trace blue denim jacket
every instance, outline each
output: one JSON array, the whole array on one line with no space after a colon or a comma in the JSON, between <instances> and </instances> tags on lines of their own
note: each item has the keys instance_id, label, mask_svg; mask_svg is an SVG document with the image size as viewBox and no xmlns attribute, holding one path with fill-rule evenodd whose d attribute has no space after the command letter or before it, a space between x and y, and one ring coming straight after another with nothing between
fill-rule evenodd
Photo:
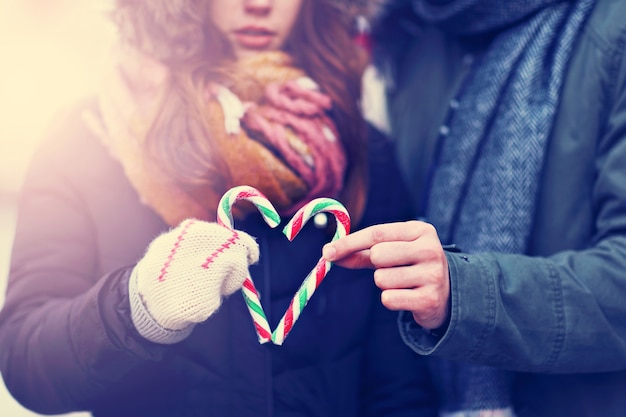
<instances>
[{"instance_id":1,"label":"blue denim jacket","mask_svg":"<svg viewBox=\"0 0 626 417\"><path fill-rule=\"evenodd\" d=\"M626 416L626 223L626 0L599 0L581 36L567 73L562 100L547 151L530 252L526 255L448 253L451 285L451 320L446 332L439 338L423 331L405 314L400 318L400 329L405 340L418 354L465 360L518 371L515 386L515 411L519 417L566 416ZM398 146L398 155L403 172L413 191L414 205L420 206L437 135L460 79L473 59L484 50L485 40L456 38L407 18L412 29L399 39L405 42L403 50L391 50L395 55L394 87L388 97L392 131Z\"/></svg>"}]
</instances>

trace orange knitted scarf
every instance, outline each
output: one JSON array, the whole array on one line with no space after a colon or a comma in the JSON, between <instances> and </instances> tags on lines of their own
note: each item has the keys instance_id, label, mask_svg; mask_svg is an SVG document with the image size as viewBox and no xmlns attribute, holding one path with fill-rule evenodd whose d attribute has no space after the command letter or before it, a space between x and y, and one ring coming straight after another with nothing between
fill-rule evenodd
<instances>
[{"instance_id":1,"label":"orange knitted scarf","mask_svg":"<svg viewBox=\"0 0 626 417\"><path fill-rule=\"evenodd\" d=\"M163 170L161 162L146 152L146 136L159 109L165 89L172 75L166 67L135 51L124 50L118 57L116 67L105 78L100 96L101 123L97 126L91 122L114 157L121 163L128 178L143 202L151 207L170 225L176 225L188 217L214 221L218 201L224 192L235 185L250 185L264 193L281 213L290 213L310 199L321 196L336 197L341 188L346 168L346 155L333 123L326 115L331 106L330 99L319 91L303 71L293 66L290 57L281 52L269 52L238 63L226 69L233 84L227 86L212 84L207 86L202 110L206 137L192 146L218 166L220 174L194 180Z\"/></svg>"}]
</instances>

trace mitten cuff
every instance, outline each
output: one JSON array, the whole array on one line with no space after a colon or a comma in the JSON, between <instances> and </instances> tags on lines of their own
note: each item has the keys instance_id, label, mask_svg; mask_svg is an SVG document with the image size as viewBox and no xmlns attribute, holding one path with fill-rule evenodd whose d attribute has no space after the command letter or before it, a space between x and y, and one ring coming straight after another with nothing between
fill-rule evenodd
<instances>
[{"instance_id":1,"label":"mitten cuff","mask_svg":"<svg viewBox=\"0 0 626 417\"><path fill-rule=\"evenodd\" d=\"M194 324L179 330L173 330L165 328L158 324L156 320L152 317L146 307L138 290L137 283L137 272L136 268L132 272L129 281L129 298L131 310L131 315L133 323L137 331L145 338L150 341L161 344L172 344L180 342L189 336L193 330Z\"/></svg>"}]
</instances>

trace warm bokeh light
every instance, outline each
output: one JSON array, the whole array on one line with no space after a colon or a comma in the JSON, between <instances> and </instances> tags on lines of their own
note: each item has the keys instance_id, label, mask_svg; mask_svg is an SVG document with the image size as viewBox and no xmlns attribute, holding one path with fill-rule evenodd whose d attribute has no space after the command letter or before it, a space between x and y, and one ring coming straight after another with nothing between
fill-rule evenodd
<instances>
[{"instance_id":1,"label":"warm bokeh light","mask_svg":"<svg viewBox=\"0 0 626 417\"><path fill-rule=\"evenodd\" d=\"M112 32L101 9L94 7L95 1L74 0L0 0L0 111L0 189L14 191L19 187L27 163L33 150L56 113L69 104L93 90L97 79L96 73L99 60Z\"/></svg>"},{"instance_id":2,"label":"warm bokeh light","mask_svg":"<svg viewBox=\"0 0 626 417\"><path fill-rule=\"evenodd\" d=\"M63 108L96 88L98 63L113 32L103 14L96 6L104 4L101 0L0 0L0 308L3 302L14 221L13 196L21 184L26 167L32 153L56 114ZM40 416L21 407L10 395L4 386L0 374L0 416L23 417ZM64 417L88 417L87 413L72 413Z\"/></svg>"}]
</instances>

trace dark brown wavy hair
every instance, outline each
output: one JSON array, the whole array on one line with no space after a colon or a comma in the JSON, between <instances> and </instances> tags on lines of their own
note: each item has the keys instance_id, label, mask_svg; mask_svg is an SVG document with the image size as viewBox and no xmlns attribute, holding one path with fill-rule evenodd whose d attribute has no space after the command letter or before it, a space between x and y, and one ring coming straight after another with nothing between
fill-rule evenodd
<instances>
[{"instance_id":1,"label":"dark brown wavy hair","mask_svg":"<svg viewBox=\"0 0 626 417\"><path fill-rule=\"evenodd\" d=\"M207 139L206 120L202 113L202 87L209 81L227 82L228 74L223 70L234 58L230 45L224 36L213 25L208 13L210 0L117 0L112 15L123 39L143 52L164 63L172 70L172 79L160 110L146 138L146 151L156 158L168 172L187 184L215 186L228 183L228 171L218 158L212 157L211 141ZM361 217L366 198L367 180L367 165L366 130L358 105L361 89L361 77L366 61L365 53L352 42L352 17L334 0L303 0L302 8L283 49L292 56L297 67L302 68L333 100L332 116L348 155L348 167L341 198L355 220Z\"/></svg>"}]
</instances>

